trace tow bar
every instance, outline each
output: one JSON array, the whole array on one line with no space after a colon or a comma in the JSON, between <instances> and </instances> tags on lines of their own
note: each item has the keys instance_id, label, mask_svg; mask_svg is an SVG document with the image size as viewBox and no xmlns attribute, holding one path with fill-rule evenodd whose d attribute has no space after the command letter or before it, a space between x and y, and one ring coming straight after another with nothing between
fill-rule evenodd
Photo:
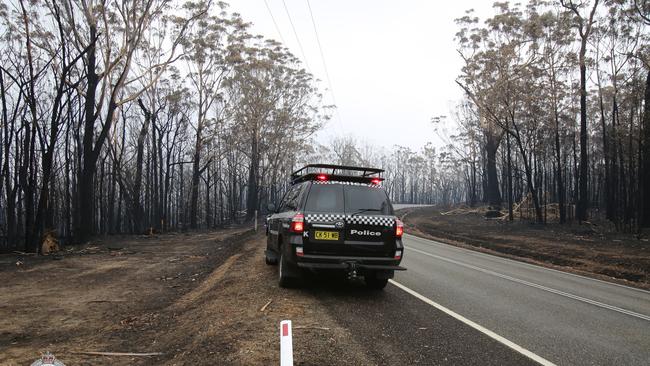
<instances>
[{"instance_id":1,"label":"tow bar","mask_svg":"<svg viewBox=\"0 0 650 366\"><path fill-rule=\"evenodd\" d=\"M347 279L350 280L355 279L357 276L357 263L355 262L349 261L351 262L345 262L345 263L347 266Z\"/></svg>"}]
</instances>

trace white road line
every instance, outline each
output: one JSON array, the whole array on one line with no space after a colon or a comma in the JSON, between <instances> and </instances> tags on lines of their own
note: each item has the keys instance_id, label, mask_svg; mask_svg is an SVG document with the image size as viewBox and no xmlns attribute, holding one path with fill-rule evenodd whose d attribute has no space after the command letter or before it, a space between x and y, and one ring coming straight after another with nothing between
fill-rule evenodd
<instances>
[{"instance_id":1,"label":"white road line","mask_svg":"<svg viewBox=\"0 0 650 366\"><path fill-rule=\"evenodd\" d=\"M480 325L445 307L437 303L415 291L393 280L389 280L389 282L406 292L412 295L422 301L430 305L447 314L493 339L534 361L544 366L555 366L555 364L532 352L509 340Z\"/></svg>"},{"instance_id":2,"label":"white road line","mask_svg":"<svg viewBox=\"0 0 650 366\"><path fill-rule=\"evenodd\" d=\"M614 311L641 319L648 321L650 321L650 316L649 316L597 301L593 300L569 293L551 288L527 281L516 278L490 270L464 263L455 260L440 256L424 251L410 247L404 247L408 250L414 251L437 259L478 271L521 284L559 295L606 309Z\"/></svg>"},{"instance_id":3,"label":"white road line","mask_svg":"<svg viewBox=\"0 0 650 366\"><path fill-rule=\"evenodd\" d=\"M417 236L418 235L409 234L405 233L404 235L425 245L432 246L430 243L450 249L466 252L469 254L488 257L494 259L502 260L515 263L515 264L527 266L540 270L550 271L564 275L581 278L586 280L598 282L606 285L610 285L647 294L650 294L650 291L617 283L594 278L560 270L526 262L492 254L486 253L457 246L438 241Z\"/></svg>"}]
</instances>

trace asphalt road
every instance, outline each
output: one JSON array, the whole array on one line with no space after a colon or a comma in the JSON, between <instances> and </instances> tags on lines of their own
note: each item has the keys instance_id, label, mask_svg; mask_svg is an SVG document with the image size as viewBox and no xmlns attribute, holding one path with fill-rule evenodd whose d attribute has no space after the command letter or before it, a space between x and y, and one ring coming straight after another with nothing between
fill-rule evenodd
<instances>
[{"instance_id":1,"label":"asphalt road","mask_svg":"<svg viewBox=\"0 0 650 366\"><path fill-rule=\"evenodd\" d=\"M544 360L559 365L650 365L650 292L565 273L451 246L405 234L404 241L406 249L402 264L409 270L397 273L393 284L389 284L388 297L400 290L415 300L412 293L405 292L399 284L422 296L416 301L405 301L403 308L425 305L435 309L432 303L448 309L477 324L519 347ZM491 356L502 357L501 353L489 353L491 345L485 342L475 345L484 353L486 361L492 361ZM457 331L465 327L475 330L454 318L447 326ZM520 353L510 347L505 354ZM493 340L483 333L475 331L484 338ZM495 339L492 343L503 344Z\"/></svg>"},{"instance_id":2,"label":"asphalt road","mask_svg":"<svg viewBox=\"0 0 650 366\"><path fill-rule=\"evenodd\" d=\"M367 290L360 281L343 284L324 280L312 280L305 290L312 293L337 320L348 328L355 340L367 348L367 353L380 365L602 365L650 365L650 292L635 289L463 249L405 234L406 251L402 265L409 269L399 273L383 292Z\"/></svg>"},{"instance_id":3,"label":"asphalt road","mask_svg":"<svg viewBox=\"0 0 650 366\"><path fill-rule=\"evenodd\" d=\"M372 361L372 365L474 365L478 366L521 365L536 365L533 361L470 327L391 284L382 291L367 290L362 281L347 282L319 279L310 281L303 291L310 292L335 319L351 333L351 338L364 349L365 353Z\"/></svg>"}]
</instances>

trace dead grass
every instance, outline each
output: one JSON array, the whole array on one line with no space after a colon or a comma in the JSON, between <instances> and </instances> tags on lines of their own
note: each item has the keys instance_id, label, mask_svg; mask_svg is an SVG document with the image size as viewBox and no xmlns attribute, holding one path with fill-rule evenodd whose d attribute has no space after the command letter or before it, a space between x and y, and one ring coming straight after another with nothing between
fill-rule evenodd
<instances>
[{"instance_id":1,"label":"dead grass","mask_svg":"<svg viewBox=\"0 0 650 366\"><path fill-rule=\"evenodd\" d=\"M204 364L257 365L277 364L279 357L279 322L291 318L294 326L294 354L296 365L351 365L374 364L345 328L336 322L311 292L278 288L276 268L263 262L264 237L245 238L240 229L215 233L164 235L157 237L138 237L98 242L65 254L61 260L39 257L22 258L25 263L18 268L13 262L19 258L5 256L0 258L0 281L4 285L0 305L0 365L29 365L43 352L50 351L67 365L200 365ZM92 352L151 353L152 356L103 356Z\"/></svg>"},{"instance_id":2,"label":"dead grass","mask_svg":"<svg viewBox=\"0 0 650 366\"><path fill-rule=\"evenodd\" d=\"M650 243L647 238L638 238L634 235L614 232L610 227L592 224L574 225L566 225L552 224L540 225L519 221L512 222L484 218L485 208L469 208L441 209L434 207L402 210L402 215L409 231L451 244L584 275L646 289L650 289Z\"/></svg>"}]
</instances>

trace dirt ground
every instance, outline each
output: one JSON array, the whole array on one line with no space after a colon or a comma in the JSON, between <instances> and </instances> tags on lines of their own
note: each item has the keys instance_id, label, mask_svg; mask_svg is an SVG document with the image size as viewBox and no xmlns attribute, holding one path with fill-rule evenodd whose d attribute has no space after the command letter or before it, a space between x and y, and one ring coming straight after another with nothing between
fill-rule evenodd
<instances>
[{"instance_id":1,"label":"dirt ground","mask_svg":"<svg viewBox=\"0 0 650 366\"><path fill-rule=\"evenodd\" d=\"M406 209L400 211L408 232L451 244L575 273L646 289L650 289L650 243L647 237L643 238L636 235L617 233L610 229L592 224L574 225L564 225L554 224L538 225L519 221L511 222L495 219L486 219L480 209L475 210L469 209L452 210L433 207Z\"/></svg>"},{"instance_id":2,"label":"dirt ground","mask_svg":"<svg viewBox=\"0 0 650 366\"><path fill-rule=\"evenodd\" d=\"M0 365L27 365L39 358L41 353L49 351L67 365L260 365L277 364L279 360L279 322L284 319L293 319L294 354L296 365L320 365L325 364L356 365L377 363L366 359L365 352L355 343L347 330L336 322L309 292L278 288L276 277L277 267L265 265L263 259L265 240L262 235L239 229L211 233L162 235L150 237L132 237L105 239L50 257L0 255L0 282L3 286L0 295ZM84 354L84 352L114 352L163 353L155 356L103 356Z\"/></svg>"}]
</instances>

